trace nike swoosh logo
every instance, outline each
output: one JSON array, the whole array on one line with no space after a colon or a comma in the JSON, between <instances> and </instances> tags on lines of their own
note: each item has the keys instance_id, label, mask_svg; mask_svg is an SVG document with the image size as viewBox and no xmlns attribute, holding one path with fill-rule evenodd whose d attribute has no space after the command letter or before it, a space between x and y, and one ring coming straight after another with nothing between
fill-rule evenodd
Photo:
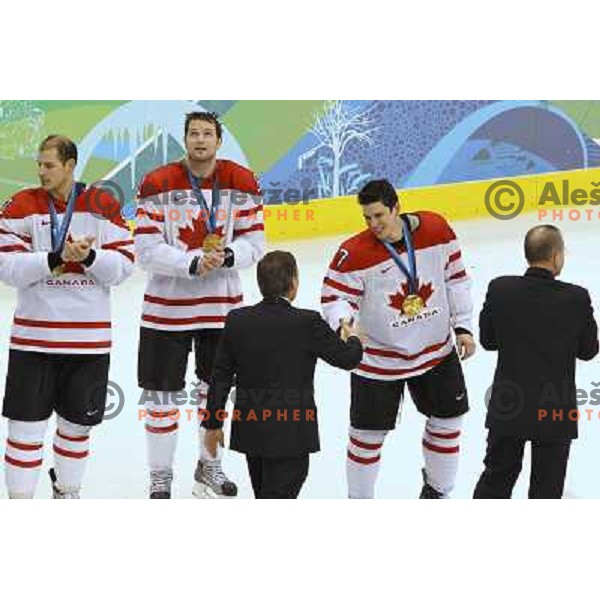
<instances>
[{"instance_id":1,"label":"nike swoosh logo","mask_svg":"<svg viewBox=\"0 0 600 600\"><path fill-rule=\"evenodd\" d=\"M97 410L93 411L89 411L85 414L88 416L92 416L98 413L99 411L100 410Z\"/></svg>"},{"instance_id":2,"label":"nike swoosh logo","mask_svg":"<svg viewBox=\"0 0 600 600\"><path fill-rule=\"evenodd\" d=\"M391 269L392 269L392 266L389 267L381 271L381 274L385 274L386 273Z\"/></svg>"}]
</instances>

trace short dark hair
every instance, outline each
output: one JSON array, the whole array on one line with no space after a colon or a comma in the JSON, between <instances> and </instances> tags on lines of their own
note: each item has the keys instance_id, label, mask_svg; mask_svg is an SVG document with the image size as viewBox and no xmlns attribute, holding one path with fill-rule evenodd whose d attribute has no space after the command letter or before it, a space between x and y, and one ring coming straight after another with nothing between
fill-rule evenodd
<instances>
[{"instance_id":1,"label":"short dark hair","mask_svg":"<svg viewBox=\"0 0 600 600\"><path fill-rule=\"evenodd\" d=\"M56 148L59 159L64 166L68 160L73 159L77 164L78 156L78 152L76 144L69 138L62 135L53 134L46 137L41 143L38 149L39 152Z\"/></svg>"},{"instance_id":2,"label":"short dark hair","mask_svg":"<svg viewBox=\"0 0 600 600\"><path fill-rule=\"evenodd\" d=\"M222 138L222 125L219 120L219 114L212 112L206 112L194 111L186 114L185 123L184 133L185 137L187 137L191 122L197 120L203 121L211 123L215 126L218 140Z\"/></svg>"},{"instance_id":3,"label":"short dark hair","mask_svg":"<svg viewBox=\"0 0 600 600\"><path fill-rule=\"evenodd\" d=\"M555 253L563 250L564 243L560 229L554 225L548 224L536 226L529 230L526 235L524 245L525 256L529 264L533 263L551 260Z\"/></svg>"},{"instance_id":4,"label":"short dark hair","mask_svg":"<svg viewBox=\"0 0 600 600\"><path fill-rule=\"evenodd\" d=\"M399 200L396 192L392 184L386 179L369 181L358 193L358 200L360 205L367 205L377 202L381 202L391 210L399 203Z\"/></svg>"},{"instance_id":5,"label":"short dark hair","mask_svg":"<svg viewBox=\"0 0 600 600\"><path fill-rule=\"evenodd\" d=\"M259 262L257 266L257 277L258 285L263 297L268 298L284 296L292 289L293 281L298 275L298 270L295 257L290 252L277 250L267 253Z\"/></svg>"}]
</instances>

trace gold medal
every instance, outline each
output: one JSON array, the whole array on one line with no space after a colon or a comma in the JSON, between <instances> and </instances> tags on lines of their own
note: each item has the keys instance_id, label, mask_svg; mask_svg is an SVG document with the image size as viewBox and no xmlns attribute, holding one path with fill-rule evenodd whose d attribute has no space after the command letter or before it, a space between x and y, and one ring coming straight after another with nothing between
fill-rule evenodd
<instances>
[{"instance_id":1,"label":"gold medal","mask_svg":"<svg viewBox=\"0 0 600 600\"><path fill-rule=\"evenodd\" d=\"M424 307L424 303L422 298L415 294L407 295L402 304L402 312L408 316L416 316L422 311Z\"/></svg>"},{"instance_id":2,"label":"gold medal","mask_svg":"<svg viewBox=\"0 0 600 600\"><path fill-rule=\"evenodd\" d=\"M208 252L216 250L221 248L222 242L222 237L216 234L209 234L204 238L203 245L203 251Z\"/></svg>"}]
</instances>

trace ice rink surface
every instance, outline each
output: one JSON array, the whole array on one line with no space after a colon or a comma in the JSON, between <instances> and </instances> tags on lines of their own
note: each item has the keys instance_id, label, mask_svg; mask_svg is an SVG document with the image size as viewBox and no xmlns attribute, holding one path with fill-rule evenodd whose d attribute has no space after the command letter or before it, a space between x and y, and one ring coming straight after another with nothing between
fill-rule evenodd
<instances>
[{"instance_id":1,"label":"ice rink surface","mask_svg":"<svg viewBox=\"0 0 600 600\"><path fill-rule=\"evenodd\" d=\"M138 417L140 393L136 383L137 347L140 315L146 275L138 269L133 277L113 292L113 348L110 376L123 390L126 402L122 413L93 431L91 452L82 494L82 498L144 498L147 494L144 428ZM349 401L349 375L321 363L316 370L315 389L320 420L321 452L312 456L309 476L301 494L302 498L345 498L345 463ZM479 312L488 283L494 277L506 274L522 274L526 267L521 246L526 229L540 222L534 212L510 221L485 220L453 223L473 285L475 334ZM416 498L421 486L421 437L424 420L416 411L407 396L399 425L386 439L376 493L379 498ZM465 420L461 444L461 461L454 498L469 498L480 473L485 445L485 392L492 380L496 355L478 348L476 355L464 364L471 408ZM587 286L598 314L600 299L600 254L598 250L599 222L565 222L556 222L564 231L567 249L566 265L560 279ZM580 438L573 444L566 487L568 497L600 498L600 473L596 458L600 453L600 407L588 405L582 408L593 409L592 421L580 421ZM328 264L343 237L273 245L269 249L281 248L294 252L300 267L300 293L294 305L318 310L321 282ZM197 425L184 414L181 422L175 470L174 497L191 498L192 477L198 453ZM14 290L0 286L0 338L3 350L0 356L0 391L3 395L8 353L7 349L15 298ZM240 454L225 452L224 467L229 476L239 484L241 498L252 498L244 457ZM578 363L577 386L590 391L593 381L600 381L600 361L595 359L589 363ZM253 268L242 273L246 304L260 301ZM529 464L527 458L514 494L517 499L526 496ZM37 498L50 498L50 486L45 472L40 479ZM51 466L53 424L48 431L44 470ZM7 422L1 418L0 435L3 450ZM188 374L188 386L195 380L190 359ZM0 481L0 497L6 497L4 483Z\"/></svg>"}]
</instances>

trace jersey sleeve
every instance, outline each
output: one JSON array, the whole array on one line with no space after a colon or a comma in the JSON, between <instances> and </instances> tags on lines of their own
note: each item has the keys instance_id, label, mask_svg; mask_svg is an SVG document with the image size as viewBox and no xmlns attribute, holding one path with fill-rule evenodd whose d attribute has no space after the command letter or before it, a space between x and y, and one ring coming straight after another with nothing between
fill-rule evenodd
<instances>
[{"instance_id":1,"label":"jersey sleeve","mask_svg":"<svg viewBox=\"0 0 600 600\"><path fill-rule=\"evenodd\" d=\"M33 252L30 225L30 220L19 211L17 205L20 200L12 199L5 204L0 212L0 281L15 288L20 288L35 284L51 274L48 262L48 252Z\"/></svg>"},{"instance_id":2,"label":"jersey sleeve","mask_svg":"<svg viewBox=\"0 0 600 600\"><path fill-rule=\"evenodd\" d=\"M364 279L361 270L356 270L352 268L350 251L342 245L338 250L330 264L322 285L321 300L322 311L325 319L335 331L339 328L341 319L350 320L354 318L359 311L364 292Z\"/></svg>"},{"instance_id":3,"label":"jersey sleeve","mask_svg":"<svg viewBox=\"0 0 600 600\"><path fill-rule=\"evenodd\" d=\"M233 241L229 246L234 254L234 268L247 268L258 262L265 252L265 234L262 198L258 183L252 173L246 172L240 186L243 191L235 193L235 201L232 200L233 220Z\"/></svg>"},{"instance_id":4,"label":"jersey sleeve","mask_svg":"<svg viewBox=\"0 0 600 600\"><path fill-rule=\"evenodd\" d=\"M106 200L102 202L102 206L106 208L100 231L100 240L97 241L96 256L91 266L85 269L90 274L101 284L112 286L118 285L127 279L133 272L135 260L133 250L133 241L131 233L121 214L119 203L110 196L106 195Z\"/></svg>"},{"instance_id":5,"label":"jersey sleeve","mask_svg":"<svg viewBox=\"0 0 600 600\"><path fill-rule=\"evenodd\" d=\"M450 310L451 324L454 329L463 329L473 333L472 317L473 309L471 293L471 280L466 270L458 240L452 228L448 224L448 239L445 245L445 262L444 277Z\"/></svg>"}]
</instances>

